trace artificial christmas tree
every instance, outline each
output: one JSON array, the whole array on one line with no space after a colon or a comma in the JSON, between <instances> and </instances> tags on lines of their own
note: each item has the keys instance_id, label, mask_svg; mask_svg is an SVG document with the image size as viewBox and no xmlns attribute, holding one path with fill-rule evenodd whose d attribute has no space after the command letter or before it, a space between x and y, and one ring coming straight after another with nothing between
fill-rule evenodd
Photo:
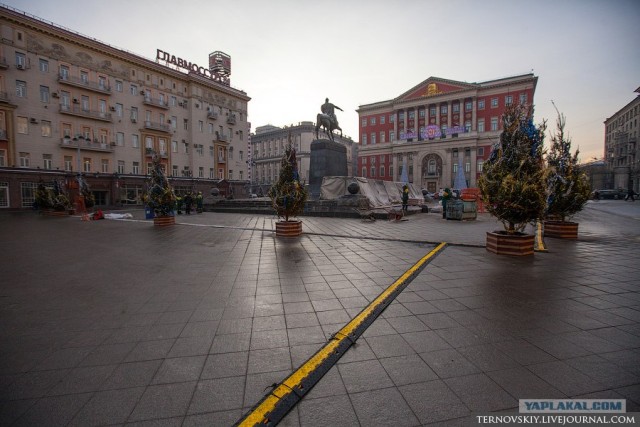
<instances>
[{"instance_id":1,"label":"artificial christmas tree","mask_svg":"<svg viewBox=\"0 0 640 427\"><path fill-rule=\"evenodd\" d=\"M503 223L504 231L487 232L487 249L498 254L521 255L533 255L534 243L534 236L523 233L526 225L542 217L546 204L543 160L544 122L537 128L532 122L533 109L521 104L507 106L502 118L503 128L499 142L495 144L488 160L484 163L483 174L479 180L479 188L487 211Z\"/></svg>"},{"instance_id":2,"label":"artificial christmas tree","mask_svg":"<svg viewBox=\"0 0 640 427\"><path fill-rule=\"evenodd\" d=\"M579 149L572 156L571 151L571 140L565 136L564 130L566 121L564 115L558 113L556 134L551 137L551 147L546 157L548 170L547 175L547 201L546 218L544 222L544 237L577 238L578 230L578 223L566 220L582 210L588 200L591 190L587 175L579 168L578 161Z\"/></svg>"},{"instance_id":3,"label":"artificial christmas tree","mask_svg":"<svg viewBox=\"0 0 640 427\"><path fill-rule=\"evenodd\" d=\"M282 158L278 181L272 185L267 194L271 199L273 207L279 218L284 219L276 223L276 236L291 237L299 236L302 232L302 222L298 220L290 220L291 217L297 216L303 212L305 203L308 197L308 193L300 181L297 164L296 151L293 147L291 141L291 135L289 135L289 140Z\"/></svg>"},{"instance_id":4,"label":"artificial christmas tree","mask_svg":"<svg viewBox=\"0 0 640 427\"><path fill-rule=\"evenodd\" d=\"M152 167L150 172L150 176L148 193L146 197L146 203L154 211L154 225L163 226L175 224L175 219L174 212L176 205L176 197L163 169L159 156L155 153L152 159Z\"/></svg>"}]
</instances>

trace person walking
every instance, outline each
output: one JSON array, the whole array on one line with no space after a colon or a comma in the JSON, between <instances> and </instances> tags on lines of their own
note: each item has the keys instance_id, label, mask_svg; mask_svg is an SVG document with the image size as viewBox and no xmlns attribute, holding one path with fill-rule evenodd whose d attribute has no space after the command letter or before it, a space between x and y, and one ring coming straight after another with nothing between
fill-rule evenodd
<instances>
[{"instance_id":1,"label":"person walking","mask_svg":"<svg viewBox=\"0 0 640 427\"><path fill-rule=\"evenodd\" d=\"M636 193L635 192L631 187L628 191L626 198L625 196L625 201L631 200L632 202L635 201L635 197Z\"/></svg>"},{"instance_id":2,"label":"person walking","mask_svg":"<svg viewBox=\"0 0 640 427\"><path fill-rule=\"evenodd\" d=\"M450 199L452 195L451 191L449 188L445 188L442 194L442 218L444 219L448 218L446 216L446 210L448 202Z\"/></svg>"},{"instance_id":3,"label":"person walking","mask_svg":"<svg viewBox=\"0 0 640 427\"><path fill-rule=\"evenodd\" d=\"M189 193L188 192L184 198L185 209L185 213L190 216L193 202L193 198L190 192Z\"/></svg>"}]
</instances>

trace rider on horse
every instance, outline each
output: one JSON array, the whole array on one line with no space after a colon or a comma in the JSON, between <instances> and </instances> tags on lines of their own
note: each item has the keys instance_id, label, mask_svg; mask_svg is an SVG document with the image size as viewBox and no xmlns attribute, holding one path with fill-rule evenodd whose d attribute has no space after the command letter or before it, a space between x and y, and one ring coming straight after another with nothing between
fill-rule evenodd
<instances>
[{"instance_id":1,"label":"rider on horse","mask_svg":"<svg viewBox=\"0 0 640 427\"><path fill-rule=\"evenodd\" d=\"M337 109L341 111L343 111L341 108L331 103L330 103L328 98L326 98L325 102L321 107L321 109L322 113L328 116L333 125L332 128L335 129L339 129L338 121L336 116L335 113L335 109Z\"/></svg>"}]
</instances>

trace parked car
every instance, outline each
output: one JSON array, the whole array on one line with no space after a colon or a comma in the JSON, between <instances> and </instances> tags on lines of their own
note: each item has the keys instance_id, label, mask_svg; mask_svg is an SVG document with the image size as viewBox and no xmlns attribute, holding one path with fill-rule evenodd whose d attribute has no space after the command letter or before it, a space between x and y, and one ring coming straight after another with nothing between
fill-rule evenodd
<instances>
[{"instance_id":1,"label":"parked car","mask_svg":"<svg viewBox=\"0 0 640 427\"><path fill-rule=\"evenodd\" d=\"M616 200L620 199L624 199L627 194L627 190L621 189L602 189L600 190L595 190L592 194L592 199L614 199Z\"/></svg>"}]
</instances>

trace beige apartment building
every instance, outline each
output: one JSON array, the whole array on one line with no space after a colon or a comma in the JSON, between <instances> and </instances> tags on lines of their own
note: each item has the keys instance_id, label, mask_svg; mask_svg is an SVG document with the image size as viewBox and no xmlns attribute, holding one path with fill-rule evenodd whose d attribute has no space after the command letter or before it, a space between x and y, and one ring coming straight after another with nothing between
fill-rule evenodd
<instances>
[{"instance_id":1,"label":"beige apartment building","mask_svg":"<svg viewBox=\"0 0 640 427\"><path fill-rule=\"evenodd\" d=\"M73 194L78 171L82 172L100 205L139 204L146 184L146 176L153 154L159 154L177 192L196 191L209 192L213 187L225 192L243 192L248 182L247 157L250 124L247 120L249 96L230 85L230 57L222 52L214 52L202 61L205 66L181 57L179 52L164 52L159 45L152 60L109 45L11 8L0 7L0 208L29 208L32 204L36 185L41 179L48 185L55 180L64 183Z\"/></svg>"},{"instance_id":2,"label":"beige apartment building","mask_svg":"<svg viewBox=\"0 0 640 427\"><path fill-rule=\"evenodd\" d=\"M610 117L605 120L605 158L608 174L607 179L602 188L609 189L631 189L640 193L640 157L637 152L640 133L639 123L640 111L640 87L634 91L639 94L630 102Z\"/></svg>"},{"instance_id":3,"label":"beige apartment building","mask_svg":"<svg viewBox=\"0 0 640 427\"><path fill-rule=\"evenodd\" d=\"M265 194L269 187L278 180L281 160L290 137L292 145L296 151L297 162L301 181L308 184L311 159L311 142L316 139L314 122L304 121L294 125L279 127L271 125L257 126L255 133L251 135L250 173L253 190L256 194ZM335 142L345 145L347 156L347 170L348 176L354 176L355 168L355 162L357 158L357 145L350 137L342 137L338 134L334 134ZM320 139L328 137L321 131L318 135Z\"/></svg>"}]
</instances>

